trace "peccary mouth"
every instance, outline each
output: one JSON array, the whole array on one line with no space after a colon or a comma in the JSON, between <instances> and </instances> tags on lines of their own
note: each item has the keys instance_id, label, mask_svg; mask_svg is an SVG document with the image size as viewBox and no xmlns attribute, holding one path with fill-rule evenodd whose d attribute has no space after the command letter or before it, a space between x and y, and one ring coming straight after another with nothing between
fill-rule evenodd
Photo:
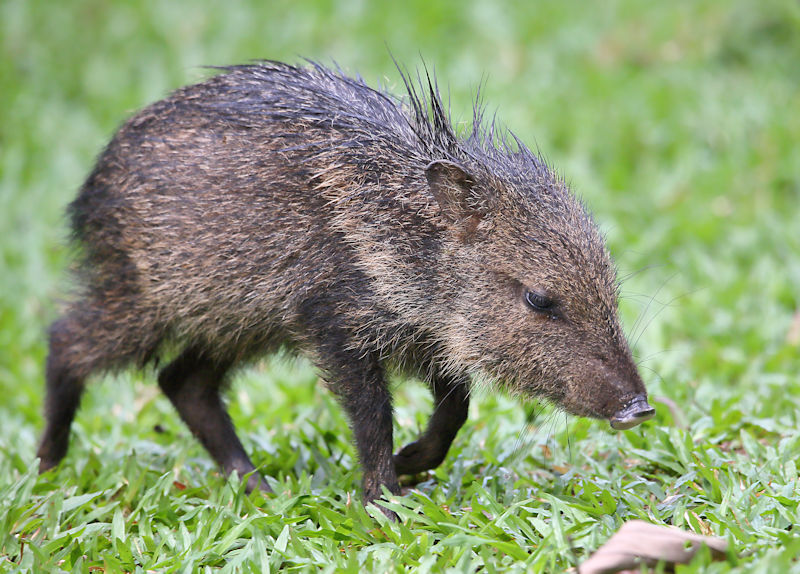
<instances>
[{"instance_id":1,"label":"peccary mouth","mask_svg":"<svg viewBox=\"0 0 800 574\"><path fill-rule=\"evenodd\" d=\"M655 414L655 409L648 404L646 396L642 394L635 397L627 403L614 415L610 419L610 423L611 427L617 430L624 430L632 428L643 422L652 418Z\"/></svg>"}]
</instances>

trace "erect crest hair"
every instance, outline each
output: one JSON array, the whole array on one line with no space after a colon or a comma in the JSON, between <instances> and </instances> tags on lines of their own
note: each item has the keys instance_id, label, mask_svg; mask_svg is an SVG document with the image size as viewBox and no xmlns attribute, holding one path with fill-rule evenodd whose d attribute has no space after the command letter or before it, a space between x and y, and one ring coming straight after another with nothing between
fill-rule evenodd
<instances>
[{"instance_id":1,"label":"erect crest hair","mask_svg":"<svg viewBox=\"0 0 800 574\"><path fill-rule=\"evenodd\" d=\"M532 151L512 132L498 122L496 112L490 118L486 117L486 107L479 87L474 99L471 124L468 133L460 138L453 124L449 107L444 105L435 71L431 72L426 65L416 71L416 79L412 79L411 74L399 64L395 62L406 90L413 121L412 128L425 152L432 159L447 159L455 162L468 163L473 168L477 168L496 175L512 175L521 169L537 171L548 169L545 159Z\"/></svg>"}]
</instances>

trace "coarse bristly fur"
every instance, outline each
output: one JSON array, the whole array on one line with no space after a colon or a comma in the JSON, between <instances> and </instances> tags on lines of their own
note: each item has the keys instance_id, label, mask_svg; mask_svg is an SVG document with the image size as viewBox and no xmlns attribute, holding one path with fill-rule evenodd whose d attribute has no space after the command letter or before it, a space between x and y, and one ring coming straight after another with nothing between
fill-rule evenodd
<instances>
[{"instance_id":1,"label":"coarse bristly fur","mask_svg":"<svg viewBox=\"0 0 800 574\"><path fill-rule=\"evenodd\" d=\"M150 362L168 345L181 351L159 374L159 383L189 427L226 472L250 473L255 469L238 441L219 394L230 371L282 346L310 355L349 415L363 469L366 501L379 498L382 486L398 493L397 475L419 472L439 465L467 414L470 379L493 380L521 396L546 399L577 415L643 420L652 413L617 318L617 283L612 262L591 217L547 164L514 137L496 133L494 122L484 123L477 104L470 134L458 137L428 73L415 83L402 73L407 92L405 101L314 62L304 67L265 62L227 68L204 82L181 89L132 116L113 137L69 209L75 241L83 250L78 272L84 290L51 327L47 370L46 429L39 451L42 471L55 466L66 453L70 426L86 380L92 374ZM423 436L393 456L391 396L384 375L389 368L421 376L430 383L437 407ZM254 472L247 487L268 488Z\"/></svg>"}]
</instances>

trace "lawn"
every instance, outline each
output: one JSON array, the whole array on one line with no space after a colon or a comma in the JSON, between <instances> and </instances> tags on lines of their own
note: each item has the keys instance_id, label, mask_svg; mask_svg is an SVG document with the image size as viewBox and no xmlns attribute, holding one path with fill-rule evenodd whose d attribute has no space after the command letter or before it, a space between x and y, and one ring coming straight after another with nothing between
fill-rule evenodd
<instances>
[{"instance_id":1,"label":"lawn","mask_svg":"<svg viewBox=\"0 0 800 574\"><path fill-rule=\"evenodd\" d=\"M677 572L800 572L800 157L800 6L795 0L638 2L634 0L511 2L418 1L383 3L360 1L201 2L4 0L0 5L0 527L0 571L255 572L275 571L561 572L578 564L627 521L635 518L726 538L731 549L728 560L712 563L705 553ZM359 473L345 417L307 362L273 357L238 377L229 395L232 415L255 462L272 478L276 496L245 495L240 481L224 479L157 389L151 372L128 372L98 380L89 388L73 428L70 453L58 469L38 478L34 455L40 431L46 330L71 288L65 277L71 254L63 212L114 129L138 108L212 72L204 67L261 59L334 61L373 84L401 91L392 56L412 69L425 62L448 88L454 119L468 119L478 85L490 112L544 154L592 209L620 269L622 318L658 414L655 419L633 430L613 433L605 422L579 419L487 391L478 392L467 422L442 467L408 484L408 492L388 503L403 519L395 524L360 504ZM426 421L432 402L419 381L396 381L396 443L412 441Z\"/></svg>"}]
</instances>

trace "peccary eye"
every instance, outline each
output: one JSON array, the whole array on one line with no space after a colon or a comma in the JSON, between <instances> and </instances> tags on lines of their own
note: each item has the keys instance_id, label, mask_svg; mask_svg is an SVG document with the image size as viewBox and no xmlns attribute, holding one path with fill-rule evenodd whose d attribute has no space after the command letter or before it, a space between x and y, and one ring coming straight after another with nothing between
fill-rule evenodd
<instances>
[{"instance_id":1,"label":"peccary eye","mask_svg":"<svg viewBox=\"0 0 800 574\"><path fill-rule=\"evenodd\" d=\"M526 290L525 295L525 300L530 307L536 311L543 312L551 312L555 305L554 301L546 295L532 291Z\"/></svg>"}]
</instances>

